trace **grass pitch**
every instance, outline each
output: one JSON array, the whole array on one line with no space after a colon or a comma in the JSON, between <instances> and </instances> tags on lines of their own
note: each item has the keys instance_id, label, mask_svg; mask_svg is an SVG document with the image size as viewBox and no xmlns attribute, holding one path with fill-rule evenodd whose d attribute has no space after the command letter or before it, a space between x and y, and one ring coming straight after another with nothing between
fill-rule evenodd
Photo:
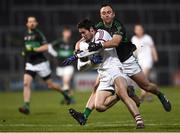
<instances>
[{"instance_id":1,"label":"grass pitch","mask_svg":"<svg viewBox=\"0 0 180 133\"><path fill-rule=\"evenodd\" d=\"M94 111L89 118L88 123L84 126L80 126L75 120L71 118L67 110L71 107L83 112L84 107L89 96L91 92L76 92L75 95L76 100L76 104L67 106L68 105L60 105L60 96L57 92L51 91L47 91L41 92L33 91L31 101L31 114L27 116L19 113L17 108L22 105L22 92L0 92L0 131L14 131L18 132L35 131L39 132L42 131L47 131L78 132L109 132L120 132L118 131L127 132L169 132L180 131L180 88L165 87L167 88L162 90L170 100L172 104L172 112L165 112L161 104L157 98L153 96L153 102L149 103L145 102L141 104L140 111L144 119L145 123L145 129L135 129L135 123L127 109L122 102L118 102L114 107L105 112L101 113Z\"/></svg>"}]
</instances>

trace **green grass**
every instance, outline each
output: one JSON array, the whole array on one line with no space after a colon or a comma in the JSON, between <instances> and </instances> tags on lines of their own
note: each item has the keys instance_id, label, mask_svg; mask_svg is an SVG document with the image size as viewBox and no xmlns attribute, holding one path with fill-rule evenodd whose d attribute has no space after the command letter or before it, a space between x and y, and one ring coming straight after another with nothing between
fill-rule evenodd
<instances>
[{"instance_id":1,"label":"green grass","mask_svg":"<svg viewBox=\"0 0 180 133\"><path fill-rule=\"evenodd\" d=\"M135 124L130 114L122 102L118 102L114 107L103 113L99 113L94 111L89 118L87 125L83 126L78 125L76 121L69 116L68 112L68 108L72 107L80 111L83 110L90 93L91 92L79 92L75 93L75 96L77 103L73 105L67 106L59 104L60 98L60 94L52 91L38 92L32 92L31 109L31 114L27 116L19 113L18 108L22 103L22 93L18 92L12 92L0 93L0 131L18 131L16 132L25 131L74 131L79 132L83 131L86 132L97 131L101 131L105 132L109 131L137 132L141 131L144 132L150 131L157 132L165 132L180 131L180 89L176 88L169 88L167 89L162 89L162 90L170 100L173 107L171 112L165 112L157 98L155 96L153 102L149 103L146 102L141 105L140 110L145 122L145 129L135 129Z\"/></svg>"}]
</instances>

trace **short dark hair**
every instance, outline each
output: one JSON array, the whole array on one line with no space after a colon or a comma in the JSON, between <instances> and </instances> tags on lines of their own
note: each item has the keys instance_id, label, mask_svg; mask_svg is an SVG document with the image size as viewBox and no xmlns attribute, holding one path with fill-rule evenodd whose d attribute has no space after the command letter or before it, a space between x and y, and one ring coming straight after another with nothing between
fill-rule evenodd
<instances>
[{"instance_id":1,"label":"short dark hair","mask_svg":"<svg viewBox=\"0 0 180 133\"><path fill-rule=\"evenodd\" d=\"M114 10L111 4L109 3L103 3L100 8L101 11L101 8L108 6L114 11Z\"/></svg>"},{"instance_id":2,"label":"short dark hair","mask_svg":"<svg viewBox=\"0 0 180 133\"><path fill-rule=\"evenodd\" d=\"M95 29L95 25L94 22L90 21L92 20L86 19L82 19L84 20L81 20L77 25L78 30L80 28L84 28L88 30L90 30L90 28L91 28Z\"/></svg>"}]
</instances>

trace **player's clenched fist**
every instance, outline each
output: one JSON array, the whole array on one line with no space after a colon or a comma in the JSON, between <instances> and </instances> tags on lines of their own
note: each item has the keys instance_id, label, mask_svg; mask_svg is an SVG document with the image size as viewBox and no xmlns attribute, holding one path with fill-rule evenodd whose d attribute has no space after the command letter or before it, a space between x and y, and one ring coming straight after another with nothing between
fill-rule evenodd
<instances>
[{"instance_id":1,"label":"player's clenched fist","mask_svg":"<svg viewBox=\"0 0 180 133\"><path fill-rule=\"evenodd\" d=\"M30 45L26 45L25 48L26 46L26 51L30 52L34 52L36 48L35 48Z\"/></svg>"},{"instance_id":2,"label":"player's clenched fist","mask_svg":"<svg viewBox=\"0 0 180 133\"><path fill-rule=\"evenodd\" d=\"M97 55L93 55L90 59L93 64L98 64L102 63L103 58L101 57L103 56Z\"/></svg>"},{"instance_id":3,"label":"player's clenched fist","mask_svg":"<svg viewBox=\"0 0 180 133\"><path fill-rule=\"evenodd\" d=\"M103 46L101 42L98 43L90 42L88 48L89 51L96 51L102 48L103 48Z\"/></svg>"},{"instance_id":4,"label":"player's clenched fist","mask_svg":"<svg viewBox=\"0 0 180 133\"><path fill-rule=\"evenodd\" d=\"M62 66L66 66L69 65L78 59L77 55L72 55L74 56L71 56L68 58L64 60L62 64L64 65Z\"/></svg>"}]
</instances>

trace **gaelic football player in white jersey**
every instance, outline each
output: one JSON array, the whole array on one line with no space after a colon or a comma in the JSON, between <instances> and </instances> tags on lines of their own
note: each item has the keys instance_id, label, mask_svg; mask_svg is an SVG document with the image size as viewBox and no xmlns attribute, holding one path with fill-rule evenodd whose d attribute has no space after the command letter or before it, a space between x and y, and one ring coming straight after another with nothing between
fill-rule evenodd
<instances>
[{"instance_id":1,"label":"gaelic football player in white jersey","mask_svg":"<svg viewBox=\"0 0 180 133\"><path fill-rule=\"evenodd\" d=\"M102 61L97 68L98 69L99 83L96 91L94 95L91 96L94 98L90 98L92 105L97 111L102 112L109 108L110 107L115 103L117 102L117 96L122 99L122 100L129 110L136 122L137 126L137 128L144 128L144 124L138 109L134 101L128 96L127 91L127 84L126 77L122 72L122 65L118 58L115 48L105 48L107 49L102 49L102 50L99 55L96 55L95 55L91 57L90 56L88 60L79 60L79 68L81 69L85 64L88 68L88 64L89 65L97 64L97 59L98 61L100 55L102 57ZM94 25L90 20L86 19L78 23L78 28L79 32L86 42L90 43L91 42L99 43L100 42L104 42L112 39L109 33L104 30L96 30ZM66 60L65 59L64 65L67 65L72 62L78 59L76 55L73 57L71 57ZM77 120L77 116L73 115L75 110L71 109L70 108L70 112L73 117ZM117 95L118 96L114 95L111 94L116 93ZM86 49L88 50L88 46ZM86 63L82 62L87 62L87 65ZM94 100L94 102L91 101ZM84 119L86 119L85 116Z\"/></svg>"},{"instance_id":2,"label":"gaelic football player in white jersey","mask_svg":"<svg viewBox=\"0 0 180 133\"><path fill-rule=\"evenodd\" d=\"M133 36L131 40L133 44L135 44L137 48L134 54L136 56L143 71L146 76L149 77L151 69L152 69L153 65L153 63L158 61L158 55L155 47L154 42L151 36L147 34L144 33L144 29L142 25L138 24L134 26L134 31L135 35ZM141 100L143 101L145 98L146 96L147 100L152 100L152 97L146 91L142 90L141 91Z\"/></svg>"}]
</instances>

